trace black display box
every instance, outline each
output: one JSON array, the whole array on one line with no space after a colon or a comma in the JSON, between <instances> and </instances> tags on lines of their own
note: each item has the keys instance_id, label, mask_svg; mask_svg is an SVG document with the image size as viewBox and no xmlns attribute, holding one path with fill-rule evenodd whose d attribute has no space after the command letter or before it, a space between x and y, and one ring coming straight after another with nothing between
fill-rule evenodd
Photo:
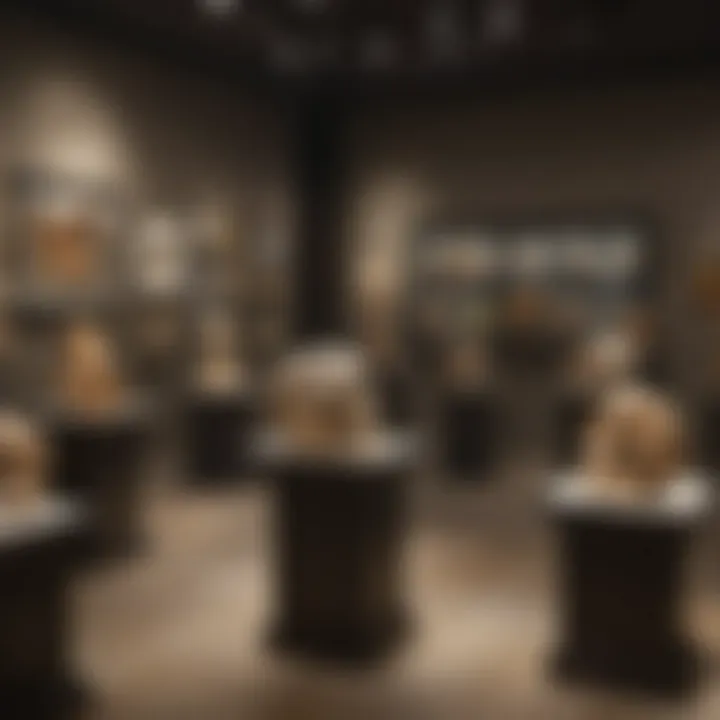
<instances>
[{"instance_id":1,"label":"black display box","mask_svg":"<svg viewBox=\"0 0 720 720\"><path fill-rule=\"evenodd\" d=\"M198 485L209 485L233 481L246 475L250 469L247 456L249 440L256 414L255 395L246 389L212 392L198 389L189 394L186 400L185 421L185 441L184 446L187 477L191 483Z\"/></svg>"},{"instance_id":2,"label":"black display box","mask_svg":"<svg viewBox=\"0 0 720 720\"><path fill-rule=\"evenodd\" d=\"M557 481L550 493L550 520L558 540L558 559L560 644L554 659L554 670L563 679L669 696L680 695L692 689L699 678L700 662L698 654L684 627L683 608L686 569L696 537L708 516L711 497L709 486L702 478L691 476L681 478L665 498L651 504L627 505L600 501L584 493L582 479L568 475Z\"/></svg>"},{"instance_id":3,"label":"black display box","mask_svg":"<svg viewBox=\"0 0 720 720\"><path fill-rule=\"evenodd\" d=\"M56 498L47 498L32 507L17 510L0 504L0 715L8 720L68 720L79 718L86 701L84 690L75 675L70 662L71 628L67 605L70 583L86 548L89 528L88 517L80 505Z\"/></svg>"},{"instance_id":4,"label":"black display box","mask_svg":"<svg viewBox=\"0 0 720 720\"><path fill-rule=\"evenodd\" d=\"M442 470L447 472L451 478L464 481L484 481L494 468L498 458L501 426L501 418L500 407L497 395L489 390L446 391L439 399L438 428Z\"/></svg>"},{"instance_id":5,"label":"black display box","mask_svg":"<svg viewBox=\"0 0 720 720\"><path fill-rule=\"evenodd\" d=\"M277 436L267 435L259 439L254 449L260 466L272 480L275 501L274 560L277 619L270 635L277 648L321 659L349 662L366 662L381 659L400 643L410 628L403 581L403 548L407 533L408 488L417 466L417 448L412 436L400 433L385 433L364 451L350 455L312 459L295 455Z\"/></svg>"},{"instance_id":6,"label":"black display box","mask_svg":"<svg viewBox=\"0 0 720 720\"><path fill-rule=\"evenodd\" d=\"M144 547L145 539L142 518L143 465L146 455L151 424L151 414L147 404L139 400L132 400L113 411L87 415L69 410L54 410L49 421L49 430L52 448L51 478L53 487L60 491L74 496L86 503L91 515L91 542L88 549L91 560L135 555Z\"/></svg>"}]
</instances>

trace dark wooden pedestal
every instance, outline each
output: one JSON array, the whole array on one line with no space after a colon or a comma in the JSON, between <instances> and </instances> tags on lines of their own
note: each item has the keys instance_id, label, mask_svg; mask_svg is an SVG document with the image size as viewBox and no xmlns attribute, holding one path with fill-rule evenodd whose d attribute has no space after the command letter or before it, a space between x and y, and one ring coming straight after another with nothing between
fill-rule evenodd
<instances>
[{"instance_id":1,"label":"dark wooden pedestal","mask_svg":"<svg viewBox=\"0 0 720 720\"><path fill-rule=\"evenodd\" d=\"M278 648L324 659L351 662L365 662L379 659L398 645L409 629L403 589L403 546L405 537L408 482L415 468L415 450L407 436L392 435L362 457L339 459L305 460L295 457L276 442L267 439L258 448L258 455L264 467L272 477L275 494L275 563L278 618L272 632L272 639Z\"/></svg>"},{"instance_id":2,"label":"dark wooden pedestal","mask_svg":"<svg viewBox=\"0 0 720 720\"><path fill-rule=\"evenodd\" d=\"M498 453L498 445L500 438L498 405L496 396L492 393L479 391L477 392L451 392L443 396L440 401L438 429L442 461L441 466L453 479L466 480L484 480L496 461Z\"/></svg>"},{"instance_id":3,"label":"dark wooden pedestal","mask_svg":"<svg viewBox=\"0 0 720 720\"><path fill-rule=\"evenodd\" d=\"M602 505L569 492L571 481L566 480L554 488L551 504L552 522L559 538L560 613L559 617L561 639L554 666L561 678L665 695L679 695L691 689L698 679L698 656L683 630L683 574L694 537L708 511L710 492L702 480L682 480L684 495L652 507L637 508Z\"/></svg>"},{"instance_id":4,"label":"dark wooden pedestal","mask_svg":"<svg viewBox=\"0 0 720 720\"><path fill-rule=\"evenodd\" d=\"M413 390L412 379L408 371L404 371L397 369L388 369L378 373L378 386L383 408L382 418L390 426L396 428L405 428L415 423L417 416L417 399Z\"/></svg>"},{"instance_id":5,"label":"dark wooden pedestal","mask_svg":"<svg viewBox=\"0 0 720 720\"><path fill-rule=\"evenodd\" d=\"M142 527L142 468L149 430L149 418L146 407L139 404L126 405L116 412L87 417L68 412L54 414L51 424L52 450L52 475L54 487L82 499L90 509L92 525L91 542L88 549L91 558L99 559L131 555L140 551L145 543Z\"/></svg>"},{"instance_id":6,"label":"dark wooden pedestal","mask_svg":"<svg viewBox=\"0 0 720 720\"><path fill-rule=\"evenodd\" d=\"M79 718L83 703L83 692L73 676L68 657L69 643L69 620L66 605L69 584L87 541L87 521L76 505L48 499L41 505L18 516L0 505L0 716L5 720L67 720Z\"/></svg>"},{"instance_id":7,"label":"dark wooden pedestal","mask_svg":"<svg viewBox=\"0 0 720 720\"><path fill-rule=\"evenodd\" d=\"M713 470L720 469L720 398L715 399L707 399L700 405L698 423L700 442L697 450L700 462L705 466Z\"/></svg>"},{"instance_id":8,"label":"dark wooden pedestal","mask_svg":"<svg viewBox=\"0 0 720 720\"><path fill-rule=\"evenodd\" d=\"M247 453L248 435L252 430L254 418L254 404L252 396L246 391L231 391L220 393L198 391L189 396L186 412L185 445L187 474L190 481L199 484L205 484L232 481L248 472Z\"/></svg>"},{"instance_id":9,"label":"dark wooden pedestal","mask_svg":"<svg viewBox=\"0 0 720 720\"><path fill-rule=\"evenodd\" d=\"M574 465L578 458L582 435L593 409L593 398L590 394L569 392L560 396L557 402L555 417L555 461L558 466L567 466Z\"/></svg>"}]
</instances>

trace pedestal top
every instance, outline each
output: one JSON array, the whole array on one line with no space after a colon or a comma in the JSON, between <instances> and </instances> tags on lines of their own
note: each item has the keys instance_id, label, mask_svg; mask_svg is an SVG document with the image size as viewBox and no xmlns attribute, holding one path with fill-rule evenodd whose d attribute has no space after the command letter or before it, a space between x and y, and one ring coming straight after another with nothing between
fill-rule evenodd
<instances>
[{"instance_id":1,"label":"pedestal top","mask_svg":"<svg viewBox=\"0 0 720 720\"><path fill-rule=\"evenodd\" d=\"M552 482L547 497L549 509L553 514L570 519L592 519L618 523L660 526L676 526L693 525L710 513L713 500L713 492L710 480L700 471L688 469L682 472L659 493L642 499L625 501L605 496L581 471L571 471L559 473Z\"/></svg>"},{"instance_id":2,"label":"pedestal top","mask_svg":"<svg viewBox=\"0 0 720 720\"><path fill-rule=\"evenodd\" d=\"M151 404L146 396L129 392L126 399L116 406L108 409L87 411L72 407L56 404L48 408L47 412L51 423L56 424L61 424L84 429L112 429L141 422L151 414Z\"/></svg>"},{"instance_id":3,"label":"pedestal top","mask_svg":"<svg viewBox=\"0 0 720 720\"><path fill-rule=\"evenodd\" d=\"M254 437L251 446L251 455L263 469L276 470L293 468L298 470L341 471L344 477L352 477L354 473L383 472L395 469L404 469L413 464L418 456L418 445L416 433L392 429L388 429L369 436L366 441L349 448L323 453L310 453L299 451L295 448L277 431L262 431Z\"/></svg>"},{"instance_id":4,"label":"pedestal top","mask_svg":"<svg viewBox=\"0 0 720 720\"><path fill-rule=\"evenodd\" d=\"M81 504L58 496L51 495L26 506L21 506L0 502L0 552L30 543L54 539L60 536L71 534L81 529L87 517L86 511Z\"/></svg>"},{"instance_id":5,"label":"pedestal top","mask_svg":"<svg viewBox=\"0 0 720 720\"><path fill-rule=\"evenodd\" d=\"M253 386L249 381L242 383L236 383L226 386L211 387L198 384L193 384L188 390L188 397L199 403L216 404L231 402L239 402L239 403L251 401L255 397L256 393Z\"/></svg>"}]
</instances>

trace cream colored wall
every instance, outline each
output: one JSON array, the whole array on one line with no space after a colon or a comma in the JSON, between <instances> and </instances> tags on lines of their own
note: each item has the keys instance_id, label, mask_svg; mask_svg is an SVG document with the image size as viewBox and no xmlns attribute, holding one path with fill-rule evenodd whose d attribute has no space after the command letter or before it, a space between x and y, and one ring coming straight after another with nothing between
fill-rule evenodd
<instances>
[{"instance_id":1,"label":"cream colored wall","mask_svg":"<svg viewBox=\"0 0 720 720\"><path fill-rule=\"evenodd\" d=\"M636 210L647 215L667 245L669 271L663 281L663 309L670 319L674 343L672 360L689 390L697 389L698 335L687 321L686 285L692 250L704 243L720 243L720 94L698 82L669 84L570 94L565 92L493 100L464 109L439 106L403 111L369 111L355 121L356 152L353 164L355 203L347 231L359 259L354 280L356 310L363 295L362 271L386 260L391 272L401 269L408 242L423 224L438 216L530 213L547 210L568 211Z\"/></svg>"},{"instance_id":2,"label":"cream colored wall","mask_svg":"<svg viewBox=\"0 0 720 720\"><path fill-rule=\"evenodd\" d=\"M164 68L146 58L132 56L91 41L82 42L55 31L2 16L0 28L0 173L12 167L35 164L114 181L144 206L173 209L188 204L218 204L230 209L237 217L241 233L260 238L286 236L291 208L285 181L283 139L276 114L246 98L230 84L222 84L201 76Z\"/></svg>"}]
</instances>

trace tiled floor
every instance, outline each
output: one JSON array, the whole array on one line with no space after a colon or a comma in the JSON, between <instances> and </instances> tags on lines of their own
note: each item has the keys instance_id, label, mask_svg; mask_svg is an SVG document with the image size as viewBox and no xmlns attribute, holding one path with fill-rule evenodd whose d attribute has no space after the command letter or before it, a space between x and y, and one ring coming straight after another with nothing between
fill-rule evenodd
<instances>
[{"instance_id":1,"label":"tiled floor","mask_svg":"<svg viewBox=\"0 0 720 720\"><path fill-rule=\"evenodd\" d=\"M524 482L501 482L485 490L424 490L418 493L416 523L409 541L407 580L417 630L405 649L380 669L349 674L275 657L266 650L262 636L271 612L266 537L269 503L258 486L203 496L165 489L148 500L149 549L144 558L89 575L78 584L75 602L78 665L94 691L93 720L124 720L462 720L469 717L484 720L612 720L720 718L720 670L712 672L694 703L668 706L645 700L556 687L543 667L552 642L552 555L535 499L534 478L528 475ZM720 656L720 592L713 592L714 579L706 574L694 585L691 620L701 634L710 659Z\"/></svg>"}]
</instances>

